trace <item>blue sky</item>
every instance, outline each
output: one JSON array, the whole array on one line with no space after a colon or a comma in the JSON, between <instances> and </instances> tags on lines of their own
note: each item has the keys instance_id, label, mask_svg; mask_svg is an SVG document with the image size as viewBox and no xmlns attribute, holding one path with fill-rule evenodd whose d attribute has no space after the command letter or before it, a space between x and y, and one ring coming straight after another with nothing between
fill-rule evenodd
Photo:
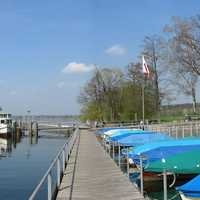
<instances>
[{"instance_id":1,"label":"blue sky","mask_svg":"<svg viewBox=\"0 0 200 200\"><path fill-rule=\"evenodd\" d=\"M26 114L26 111L30 109L33 114L78 114L80 109L77 99L81 88L91 75L91 69L94 63L101 66L119 67L123 67L132 61L136 61L141 48L144 35L161 34L164 25L170 23L171 16L176 16L189 17L200 13L200 2L197 0L184 1L178 0L142 0L138 1L134 0L63 0L56 1L52 0L36 0L32 1L22 0L0 0L0 70L1 74L0 79L0 87L1 93L0 104L4 110L16 114Z\"/></svg>"}]
</instances>

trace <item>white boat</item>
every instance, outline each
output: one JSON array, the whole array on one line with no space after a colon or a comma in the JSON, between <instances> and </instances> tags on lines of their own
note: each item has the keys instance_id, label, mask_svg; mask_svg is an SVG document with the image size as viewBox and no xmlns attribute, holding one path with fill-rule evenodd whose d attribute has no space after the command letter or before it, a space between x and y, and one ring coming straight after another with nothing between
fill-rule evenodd
<instances>
[{"instance_id":1,"label":"white boat","mask_svg":"<svg viewBox=\"0 0 200 200\"><path fill-rule=\"evenodd\" d=\"M5 113L0 113L0 134L4 134L11 133L12 131L12 118L11 114Z\"/></svg>"},{"instance_id":2,"label":"white boat","mask_svg":"<svg viewBox=\"0 0 200 200\"><path fill-rule=\"evenodd\" d=\"M193 197L189 197L184 194L185 193L179 192L180 195L182 200L200 200L200 198L198 196L197 198Z\"/></svg>"}]
</instances>

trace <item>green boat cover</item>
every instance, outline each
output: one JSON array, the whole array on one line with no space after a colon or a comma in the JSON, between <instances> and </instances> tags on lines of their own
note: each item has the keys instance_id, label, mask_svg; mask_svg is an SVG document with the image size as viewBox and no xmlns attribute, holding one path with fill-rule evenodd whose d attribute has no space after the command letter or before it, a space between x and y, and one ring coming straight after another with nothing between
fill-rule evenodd
<instances>
[{"instance_id":1,"label":"green boat cover","mask_svg":"<svg viewBox=\"0 0 200 200\"><path fill-rule=\"evenodd\" d=\"M161 159L154 162L150 162L146 167L144 170L146 171L157 172L162 172L165 170L169 172L172 172L180 174L199 174L200 172L200 149L195 149L193 150L181 153L171 156L166 159Z\"/></svg>"}]
</instances>

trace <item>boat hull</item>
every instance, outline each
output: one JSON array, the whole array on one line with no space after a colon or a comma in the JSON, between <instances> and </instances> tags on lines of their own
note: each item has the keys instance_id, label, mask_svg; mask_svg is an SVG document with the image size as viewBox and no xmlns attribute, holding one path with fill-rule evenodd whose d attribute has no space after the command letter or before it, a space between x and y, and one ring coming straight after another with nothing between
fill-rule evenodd
<instances>
[{"instance_id":1,"label":"boat hull","mask_svg":"<svg viewBox=\"0 0 200 200\"><path fill-rule=\"evenodd\" d=\"M162 174L157 173L145 172L143 173L144 189L144 190L148 192L157 192L163 190L163 178ZM176 179L175 186L181 185L187 182L193 178L197 174L176 174ZM169 185L173 182L174 178L173 175L168 175L167 178L168 185ZM138 182L140 185L140 182L138 178Z\"/></svg>"},{"instance_id":2,"label":"boat hull","mask_svg":"<svg viewBox=\"0 0 200 200\"><path fill-rule=\"evenodd\" d=\"M195 198L196 197L190 197L186 196L182 193L180 191L179 195L180 194L182 200L200 200L200 198L199 197Z\"/></svg>"},{"instance_id":3,"label":"boat hull","mask_svg":"<svg viewBox=\"0 0 200 200\"><path fill-rule=\"evenodd\" d=\"M0 135L3 134L7 134L12 132L12 128L10 126L6 125L1 125L0 128Z\"/></svg>"}]
</instances>

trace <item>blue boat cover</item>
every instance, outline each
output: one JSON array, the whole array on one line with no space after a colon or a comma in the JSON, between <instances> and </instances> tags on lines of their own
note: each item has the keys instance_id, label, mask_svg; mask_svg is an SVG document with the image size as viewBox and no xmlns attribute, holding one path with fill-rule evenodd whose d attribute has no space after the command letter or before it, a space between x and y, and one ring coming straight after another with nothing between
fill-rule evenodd
<instances>
[{"instance_id":1,"label":"blue boat cover","mask_svg":"<svg viewBox=\"0 0 200 200\"><path fill-rule=\"evenodd\" d=\"M190 136L187 140L187 138L182 139L170 140L164 141L154 142L147 144L145 144L136 148L133 153L136 154L141 155L139 154L144 154L145 152L157 149L161 147L167 147L180 146L178 147L189 145L199 145L200 143L200 139L199 137L195 137L191 139ZM157 151L159 151L158 149Z\"/></svg>"},{"instance_id":2,"label":"blue boat cover","mask_svg":"<svg viewBox=\"0 0 200 200\"><path fill-rule=\"evenodd\" d=\"M142 135L147 134L151 134L156 132L149 131L137 130L132 130L130 131L118 132L110 136L109 135L109 140L112 141L117 141L123 138L133 135L140 134L144 134Z\"/></svg>"},{"instance_id":3,"label":"blue boat cover","mask_svg":"<svg viewBox=\"0 0 200 200\"><path fill-rule=\"evenodd\" d=\"M153 133L155 132L149 133L149 131L147 135L144 131L144 133L137 134L133 134L128 136L124 138L124 137L118 140L118 144L119 143L124 146L135 146L133 147L137 146L152 142L157 141L168 140L172 139L171 137L166 135L167 134L159 133Z\"/></svg>"},{"instance_id":4,"label":"blue boat cover","mask_svg":"<svg viewBox=\"0 0 200 200\"><path fill-rule=\"evenodd\" d=\"M159 160L163 160L163 159L167 161L168 158L175 155L182 153L191 151L192 150L199 150L200 148L200 142L199 140L199 144L191 145L185 145L184 148L180 148L180 146L166 146L153 149L149 151L147 151L141 154L146 158L143 162L144 165L148 164L146 163L151 163ZM133 159L136 164L139 164L140 160L140 155L136 154L134 154L134 150L133 152L129 152L129 157ZM137 147L136 148L137 150Z\"/></svg>"},{"instance_id":5,"label":"blue boat cover","mask_svg":"<svg viewBox=\"0 0 200 200\"><path fill-rule=\"evenodd\" d=\"M190 181L183 185L176 188L179 191L183 192L186 196L193 197L200 197L200 175L197 176Z\"/></svg>"},{"instance_id":6,"label":"blue boat cover","mask_svg":"<svg viewBox=\"0 0 200 200\"><path fill-rule=\"evenodd\" d=\"M120 127L109 127L107 128L102 128L96 132L96 135L102 135L106 132L111 130L124 129Z\"/></svg>"}]
</instances>

